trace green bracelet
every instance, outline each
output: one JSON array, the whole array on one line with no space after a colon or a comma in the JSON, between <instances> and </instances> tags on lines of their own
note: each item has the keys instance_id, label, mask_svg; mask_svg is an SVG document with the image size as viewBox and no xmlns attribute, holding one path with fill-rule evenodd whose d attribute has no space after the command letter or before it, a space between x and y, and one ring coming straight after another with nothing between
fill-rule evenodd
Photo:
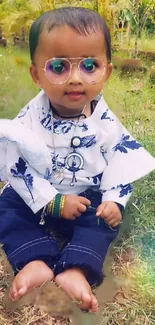
<instances>
[{"instance_id":1,"label":"green bracelet","mask_svg":"<svg viewBox=\"0 0 155 325\"><path fill-rule=\"evenodd\" d=\"M56 218L60 218L61 216L61 200L63 195L58 193L55 197L54 200L52 210L52 216Z\"/></svg>"}]
</instances>

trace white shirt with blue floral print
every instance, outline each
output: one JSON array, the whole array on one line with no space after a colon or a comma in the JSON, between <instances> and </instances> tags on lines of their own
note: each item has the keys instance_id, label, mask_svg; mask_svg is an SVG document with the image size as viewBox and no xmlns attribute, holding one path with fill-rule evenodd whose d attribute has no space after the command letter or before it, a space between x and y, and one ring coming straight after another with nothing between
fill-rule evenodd
<instances>
[{"instance_id":1,"label":"white shirt with blue floral print","mask_svg":"<svg viewBox=\"0 0 155 325\"><path fill-rule=\"evenodd\" d=\"M49 103L49 99L42 90L37 96L30 101L14 120L0 120L0 180L7 181L22 198L31 209L35 213L45 206L58 192L65 194L78 194L89 188L102 191L102 201L113 201L125 206L132 192L132 187L131 183L146 175L155 169L155 159L134 139L108 107L102 96L99 100L92 115L79 121L67 120L58 120L54 118L54 134L55 152L54 154L52 135L52 113ZM56 170L55 161L55 153L56 153L58 164L60 168L66 167L64 171L64 178L56 180L54 174ZM78 139L78 146L73 147L73 137ZM65 162L69 154L67 167Z\"/></svg>"}]
</instances>

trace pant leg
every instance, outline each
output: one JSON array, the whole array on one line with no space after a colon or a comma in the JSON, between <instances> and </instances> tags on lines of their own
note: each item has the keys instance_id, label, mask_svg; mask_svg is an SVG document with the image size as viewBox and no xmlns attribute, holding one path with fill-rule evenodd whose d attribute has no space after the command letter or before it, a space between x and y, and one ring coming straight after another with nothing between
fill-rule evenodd
<instances>
[{"instance_id":1,"label":"pant leg","mask_svg":"<svg viewBox=\"0 0 155 325\"><path fill-rule=\"evenodd\" d=\"M5 189L0 197L0 242L3 246L3 249L12 267L15 274L29 262L35 260L41 260L45 262L49 267L53 268L59 257L59 253L56 241L52 237L52 235L48 234L43 227L39 225L40 213L34 214L31 210L14 190L10 187Z\"/></svg>"},{"instance_id":2,"label":"pant leg","mask_svg":"<svg viewBox=\"0 0 155 325\"><path fill-rule=\"evenodd\" d=\"M114 241L117 236L119 232L119 226L112 228L107 225L102 218L98 224L98 219L96 216L96 209L89 208L81 217L76 219L75 223L74 232L72 238L70 242L65 248L62 253L59 261L56 266L55 275L60 273L69 268L78 267L85 270L86 278L90 285L100 285L103 280L103 264L108 250L110 245ZM87 196L93 203L95 208L100 204L100 199L99 194L95 199Z\"/></svg>"}]
</instances>

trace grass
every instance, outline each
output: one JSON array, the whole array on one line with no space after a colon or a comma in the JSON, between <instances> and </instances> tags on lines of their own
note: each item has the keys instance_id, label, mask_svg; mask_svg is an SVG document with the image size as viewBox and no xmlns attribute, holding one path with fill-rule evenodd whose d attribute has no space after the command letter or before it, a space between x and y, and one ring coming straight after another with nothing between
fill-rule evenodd
<instances>
[{"instance_id":1,"label":"grass","mask_svg":"<svg viewBox=\"0 0 155 325\"><path fill-rule=\"evenodd\" d=\"M138 49L144 51L154 51L155 47L155 38L153 37L148 38L147 35L144 34L146 33L142 33L141 38L138 39ZM134 49L135 45L135 40L132 36L128 45L128 40L125 34L124 33L123 42L124 43L120 44L120 45L121 48L125 48Z\"/></svg>"},{"instance_id":2,"label":"grass","mask_svg":"<svg viewBox=\"0 0 155 325\"><path fill-rule=\"evenodd\" d=\"M27 100L30 100L38 91L37 87L35 86L30 77L29 70L29 58L27 54L23 49L23 51L15 50L9 47L7 50L0 48L0 53L2 56L0 57L1 77L2 85L0 88L0 98L2 98L0 105L0 114L1 118L12 118L19 112L20 108L24 106L27 102Z\"/></svg>"},{"instance_id":3,"label":"grass","mask_svg":"<svg viewBox=\"0 0 155 325\"><path fill-rule=\"evenodd\" d=\"M103 304L103 313L102 324L107 325L151 325L155 324L155 308L154 304L155 288L155 225L154 220L155 206L154 202L155 194L155 173L135 183L134 193L125 214L123 237L117 242L112 253L113 260L112 267L112 271L116 280L117 288L115 293L115 297L111 302ZM144 73L122 74L115 70L104 90L104 95L109 105L112 109L136 138L155 156L155 91L154 87L149 80L149 72ZM0 118L13 118L17 113L38 91L38 90L31 80L28 70L29 59L27 53L9 48L8 50L0 49L0 68L1 72L0 79L1 83L0 94L1 99L0 106ZM46 313L34 306L22 307L16 311L8 312L4 306L3 295L5 290L8 285L8 275L5 271L3 259L1 257L0 268L0 325L28 325L32 324L39 325L68 325L70 321L64 320L55 320L48 314L49 308ZM133 86L141 82L141 91L133 91ZM86 321L91 325L90 319L85 318L81 321L76 322L87 325Z\"/></svg>"}]
</instances>

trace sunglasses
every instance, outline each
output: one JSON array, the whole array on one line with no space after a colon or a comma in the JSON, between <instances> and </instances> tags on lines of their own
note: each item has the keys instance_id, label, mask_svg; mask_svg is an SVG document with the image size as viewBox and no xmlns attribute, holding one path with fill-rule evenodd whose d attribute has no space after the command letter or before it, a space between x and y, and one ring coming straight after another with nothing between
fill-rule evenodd
<instances>
[{"instance_id":1,"label":"sunglasses","mask_svg":"<svg viewBox=\"0 0 155 325\"><path fill-rule=\"evenodd\" d=\"M81 77L84 82L90 84L94 84L99 83L105 74L106 72L106 68L104 62L100 59L92 57L87 57L89 58L69 58L71 59L63 58L52 58L46 61L45 64L44 68L42 70L44 71L47 78L52 84L63 84L68 81L71 75L72 71L73 65L77 65L79 73ZM77 62L74 63L69 60L81 60L77 64Z\"/></svg>"}]
</instances>

